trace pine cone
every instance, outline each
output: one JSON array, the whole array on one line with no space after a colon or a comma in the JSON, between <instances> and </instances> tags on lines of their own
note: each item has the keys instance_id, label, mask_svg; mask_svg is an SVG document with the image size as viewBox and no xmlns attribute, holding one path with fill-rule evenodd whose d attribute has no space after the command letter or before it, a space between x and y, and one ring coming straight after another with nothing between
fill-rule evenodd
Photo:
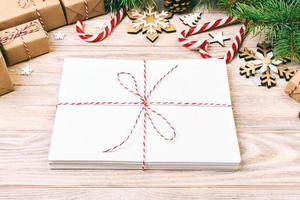
<instances>
[{"instance_id":1,"label":"pine cone","mask_svg":"<svg viewBox=\"0 0 300 200\"><path fill-rule=\"evenodd\" d=\"M166 9L173 13L181 13L185 12L189 10L189 5L190 7L191 0L164 0L164 5Z\"/></svg>"}]
</instances>

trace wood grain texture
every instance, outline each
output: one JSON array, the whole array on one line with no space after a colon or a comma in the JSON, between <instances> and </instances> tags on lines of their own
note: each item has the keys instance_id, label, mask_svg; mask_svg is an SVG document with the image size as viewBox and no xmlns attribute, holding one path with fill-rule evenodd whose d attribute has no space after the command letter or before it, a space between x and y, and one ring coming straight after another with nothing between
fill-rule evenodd
<instances>
[{"instance_id":1,"label":"wood grain texture","mask_svg":"<svg viewBox=\"0 0 300 200\"><path fill-rule=\"evenodd\" d=\"M249 188L220 188L216 190L215 188L188 188L144 188L69 188L35 188L27 187L29 188L13 189L12 188L6 189L0 189L0 200L22 199L39 200L49 200L47 199L56 200L76 199L87 200L112 200L110 199L119 200L129 199L134 200L178 200L187 199L192 200L207 199L211 200L218 199L226 200L239 199L247 200L251 199L268 200L272 199L275 200L298 200L300 197L300 191L294 188L257 189Z\"/></svg>"},{"instance_id":2,"label":"wood grain texture","mask_svg":"<svg viewBox=\"0 0 300 200\"><path fill-rule=\"evenodd\" d=\"M242 162L240 170L234 172L196 171L166 171L102 170L50 170L47 159L53 125L64 57L86 57L136 59L196 59L200 57L197 53L183 48L177 42L176 33L169 34L163 33L159 35L159 39L154 43L149 43L143 34L131 35L125 33L130 22L127 18L117 28L112 35L102 42L93 44L83 42L76 36L73 25L64 27L58 30L67 33L66 39L62 41L54 41L52 32L50 35L52 52L32 60L33 74L29 77L19 76L20 68L26 63L22 63L8 68L15 86L15 92L0 97L0 199L99 199L103 200L110 199L172 199L177 200L185 198L190 199L300 199L300 121L297 117L300 105L284 94L285 81L280 81L278 87L271 89L257 87L253 79L246 79L239 75L239 67L245 63L237 58L228 66L228 70L235 117L242 157ZM87 31L95 31L95 24L109 18L103 15L86 22ZM260 38L249 36L243 45L254 49ZM219 11L203 14L203 21L210 20L223 16ZM223 32L233 37L238 29L238 25L225 28ZM224 49L215 44L209 49L216 55L224 54ZM184 27L176 15L171 21L180 31ZM207 33L193 37L208 37ZM215 81L213 76L210 81Z\"/></svg>"}]
</instances>

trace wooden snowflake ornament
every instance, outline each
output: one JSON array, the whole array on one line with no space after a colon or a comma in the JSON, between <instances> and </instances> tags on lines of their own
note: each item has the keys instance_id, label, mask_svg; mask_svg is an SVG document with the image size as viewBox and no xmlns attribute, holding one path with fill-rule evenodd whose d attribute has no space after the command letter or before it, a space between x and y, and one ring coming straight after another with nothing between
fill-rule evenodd
<instances>
[{"instance_id":1,"label":"wooden snowflake ornament","mask_svg":"<svg viewBox=\"0 0 300 200\"><path fill-rule=\"evenodd\" d=\"M158 37L158 33L161 33L163 29L167 33L175 32L176 31L174 26L170 24L169 19L174 15L170 12L164 11L159 12L155 11L153 11L153 8L147 8L147 10L142 12L140 12L136 10L132 10L127 13L129 18L132 20L132 24L130 25L128 29L128 33L136 34L142 31L143 34L146 34L146 37L152 42L154 42Z\"/></svg>"},{"instance_id":2,"label":"wooden snowflake ornament","mask_svg":"<svg viewBox=\"0 0 300 200\"><path fill-rule=\"evenodd\" d=\"M279 78L283 78L287 81L291 79L295 73L295 70L284 65L291 61L288 59L282 59L278 60L274 58L272 47L269 43L264 42L257 45L257 53L246 47L239 51L239 57L244 59L247 63L240 68L240 75L245 76L248 78L257 74L260 74L261 85L270 88L276 86L276 73Z\"/></svg>"}]
</instances>

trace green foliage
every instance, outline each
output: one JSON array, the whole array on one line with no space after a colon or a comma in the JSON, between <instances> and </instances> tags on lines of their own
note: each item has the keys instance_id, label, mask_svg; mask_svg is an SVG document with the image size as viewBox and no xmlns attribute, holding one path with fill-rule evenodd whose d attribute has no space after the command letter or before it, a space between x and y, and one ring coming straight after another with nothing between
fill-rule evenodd
<instances>
[{"instance_id":1,"label":"green foliage","mask_svg":"<svg viewBox=\"0 0 300 200\"><path fill-rule=\"evenodd\" d=\"M288 57L295 61L300 61L300 0L199 0L197 1L203 4L210 4L221 7L227 10L229 14L235 16L241 21L247 24L247 31L255 34L264 34L267 40L273 43L277 57Z\"/></svg>"},{"instance_id":2,"label":"green foliage","mask_svg":"<svg viewBox=\"0 0 300 200\"><path fill-rule=\"evenodd\" d=\"M148 6L155 6L155 0L105 0L106 8L107 11L110 11L112 9L114 11L115 11L121 8L121 7L125 7L129 9L134 8L139 8L143 9Z\"/></svg>"},{"instance_id":3,"label":"green foliage","mask_svg":"<svg viewBox=\"0 0 300 200\"><path fill-rule=\"evenodd\" d=\"M241 22L246 23L248 32L255 34L262 34L266 36L266 40L272 42L278 57L288 57L295 61L300 61L300 0L191 0L191 9L196 6L205 6L210 8L217 7L225 9L229 14L238 18ZM130 8L140 8L142 9L148 6L155 6L155 0L106 0L106 7L107 11L113 10L117 10L122 7Z\"/></svg>"}]
</instances>

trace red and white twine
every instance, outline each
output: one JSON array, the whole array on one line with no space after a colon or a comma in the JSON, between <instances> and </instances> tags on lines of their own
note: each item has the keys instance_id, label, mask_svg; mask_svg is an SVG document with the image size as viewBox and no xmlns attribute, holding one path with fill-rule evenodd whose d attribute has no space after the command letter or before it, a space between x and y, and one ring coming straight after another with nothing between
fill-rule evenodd
<instances>
[{"instance_id":1,"label":"red and white twine","mask_svg":"<svg viewBox=\"0 0 300 200\"><path fill-rule=\"evenodd\" d=\"M104 30L97 34L89 34L84 32L84 29L83 20L78 20L76 24L76 31L79 37L83 40L87 42L97 42L101 41L107 37L117 25L121 22L123 18L125 13L125 9L121 8L111 19L109 24L105 26ZM87 14L88 16L88 13Z\"/></svg>"},{"instance_id":2,"label":"red and white twine","mask_svg":"<svg viewBox=\"0 0 300 200\"><path fill-rule=\"evenodd\" d=\"M42 28L37 21L32 21L28 23L27 23L21 27L16 27L14 31L3 31L5 32L1 35L0 36L0 43L2 44L6 44L14 40L19 37L21 37L34 32L40 31Z\"/></svg>"},{"instance_id":3,"label":"red and white twine","mask_svg":"<svg viewBox=\"0 0 300 200\"><path fill-rule=\"evenodd\" d=\"M191 102L154 102L148 101L151 95L165 79L173 73L178 67L178 65L172 68L157 81L148 93L147 90L147 68L146 61L144 61L143 80L143 90L141 93L136 79L131 73L123 72L119 72L117 75L117 80L120 85L121 86L130 93L138 97L138 101L134 102L103 102L99 101L95 102L64 102L58 103L58 106L86 106L109 105L121 106L124 105L137 105L142 107L137 116L131 129L130 130L128 135L119 143L111 148L103 151L104 152L112 152L116 150L125 144L129 140L133 133L136 127L139 122L141 117L143 117L143 131L142 164L142 168L144 171L146 166L147 144L147 125L149 121L149 123L160 137L167 141L171 141L175 139L176 135L176 131L174 127L168 119L163 115L155 110L152 106L157 105L182 106L194 106L217 107L231 107L231 104L215 103ZM159 129L152 118L154 115L162 122L166 124L169 129L172 133L169 137L164 135ZM133 87L129 87L122 81L122 77L126 76L133 81Z\"/></svg>"},{"instance_id":4,"label":"red and white twine","mask_svg":"<svg viewBox=\"0 0 300 200\"><path fill-rule=\"evenodd\" d=\"M207 58L211 58L212 56L207 52L207 48L210 42L206 39L196 40L190 40L186 37L196 34L215 29L236 23L236 19L230 16L225 18L220 19L210 22L205 23L201 25L192 27L186 30L182 31L179 35L178 40L181 45L187 48L194 50L199 50L199 53L201 57L205 59ZM225 56L220 59L225 59L227 64L228 63L232 60L234 55L236 54L245 34L246 30L245 26L243 25L242 25L235 37L233 43L230 48L227 52Z\"/></svg>"},{"instance_id":5,"label":"red and white twine","mask_svg":"<svg viewBox=\"0 0 300 200\"><path fill-rule=\"evenodd\" d=\"M87 0L84 0L85 14L86 19L90 18L89 17L88 3Z\"/></svg>"},{"instance_id":6,"label":"red and white twine","mask_svg":"<svg viewBox=\"0 0 300 200\"><path fill-rule=\"evenodd\" d=\"M18 0L18 3L19 7L23 8L24 9L25 9L31 5L29 4L32 4L35 10L37 16L44 30L46 30L45 24L42 17L40 12L34 0ZM47 35L49 34L45 31L45 32ZM43 0L44 3L45 0Z\"/></svg>"}]
</instances>

